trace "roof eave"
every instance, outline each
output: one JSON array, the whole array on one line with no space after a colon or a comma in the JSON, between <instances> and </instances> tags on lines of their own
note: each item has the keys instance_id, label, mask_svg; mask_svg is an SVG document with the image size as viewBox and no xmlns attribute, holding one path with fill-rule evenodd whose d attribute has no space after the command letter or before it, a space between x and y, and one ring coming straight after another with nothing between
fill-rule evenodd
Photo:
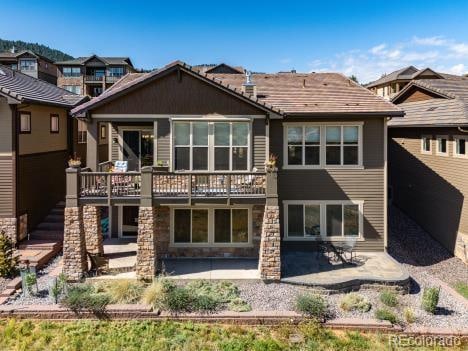
<instances>
[{"instance_id":1,"label":"roof eave","mask_svg":"<svg viewBox=\"0 0 468 351\"><path fill-rule=\"evenodd\" d=\"M309 116L318 117L322 116L323 117L333 117L341 115L352 117L404 117L405 113L404 111L368 111L360 112L358 111L354 112L330 111L328 112L289 112L291 113L285 112L284 115L286 117L305 117Z\"/></svg>"}]
</instances>

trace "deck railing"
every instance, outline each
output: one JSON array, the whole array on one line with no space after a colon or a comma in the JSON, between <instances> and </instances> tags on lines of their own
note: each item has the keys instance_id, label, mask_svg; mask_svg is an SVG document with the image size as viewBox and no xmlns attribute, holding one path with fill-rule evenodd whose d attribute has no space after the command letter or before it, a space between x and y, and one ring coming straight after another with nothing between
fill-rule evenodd
<instances>
[{"instance_id":1,"label":"deck railing","mask_svg":"<svg viewBox=\"0 0 468 351\"><path fill-rule=\"evenodd\" d=\"M125 197L133 197L140 196L141 182L141 173L118 173L96 172L84 172L80 174L80 188L79 195L81 198L90 197L114 197L118 198Z\"/></svg>"}]
</instances>

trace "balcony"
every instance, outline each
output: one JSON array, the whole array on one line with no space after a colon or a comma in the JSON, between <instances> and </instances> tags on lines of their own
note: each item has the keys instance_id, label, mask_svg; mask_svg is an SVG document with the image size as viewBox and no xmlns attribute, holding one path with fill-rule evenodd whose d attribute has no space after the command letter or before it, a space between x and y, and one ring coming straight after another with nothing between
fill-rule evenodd
<instances>
[{"instance_id":1,"label":"balcony","mask_svg":"<svg viewBox=\"0 0 468 351\"><path fill-rule=\"evenodd\" d=\"M257 172L250 173L181 173L159 172L150 167L144 167L141 172L112 173L106 172L91 172L87 169L67 169L67 200L72 199L79 205L83 204L102 205L131 204L139 204L145 201L148 206L160 204L185 204L190 205L194 203L265 203L267 188L267 178L269 174Z\"/></svg>"},{"instance_id":2,"label":"balcony","mask_svg":"<svg viewBox=\"0 0 468 351\"><path fill-rule=\"evenodd\" d=\"M123 76L116 76L90 75L86 75L85 78L85 82L88 83L101 83L104 81L107 83L112 84L114 83L122 77Z\"/></svg>"}]
</instances>

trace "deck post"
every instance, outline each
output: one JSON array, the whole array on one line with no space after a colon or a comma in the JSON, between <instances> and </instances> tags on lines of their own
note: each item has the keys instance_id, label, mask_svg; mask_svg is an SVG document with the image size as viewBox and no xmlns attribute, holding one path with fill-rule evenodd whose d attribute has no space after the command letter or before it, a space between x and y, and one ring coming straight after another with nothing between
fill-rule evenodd
<instances>
[{"instance_id":1,"label":"deck post","mask_svg":"<svg viewBox=\"0 0 468 351\"><path fill-rule=\"evenodd\" d=\"M102 255L104 253L103 246L103 239L101 221L101 212L99 206L84 206L83 209L84 235L85 234L86 251L93 254L98 254Z\"/></svg>"},{"instance_id":2,"label":"deck post","mask_svg":"<svg viewBox=\"0 0 468 351\"><path fill-rule=\"evenodd\" d=\"M280 231L279 212L277 186L277 168L267 169L266 178L266 204L264 212L259 257L259 271L262 279L268 281L278 281L281 277L281 242Z\"/></svg>"},{"instance_id":3,"label":"deck post","mask_svg":"<svg viewBox=\"0 0 468 351\"><path fill-rule=\"evenodd\" d=\"M141 170L141 177L140 200L140 206L145 207L152 207L153 203L153 171L152 167L143 167Z\"/></svg>"},{"instance_id":4,"label":"deck post","mask_svg":"<svg viewBox=\"0 0 468 351\"><path fill-rule=\"evenodd\" d=\"M79 205L80 178L80 174L81 172L79 168L67 168L66 171L66 207L78 207Z\"/></svg>"},{"instance_id":5,"label":"deck post","mask_svg":"<svg viewBox=\"0 0 468 351\"><path fill-rule=\"evenodd\" d=\"M67 206L64 211L64 228L63 251L63 272L69 281L80 281L87 270L87 264L83 218L83 212L82 207L77 206L75 207L69 207Z\"/></svg>"},{"instance_id":6,"label":"deck post","mask_svg":"<svg viewBox=\"0 0 468 351\"><path fill-rule=\"evenodd\" d=\"M98 165L99 161L98 159L99 137L98 123L95 119L91 119L93 120L87 122L87 147L86 162L86 166L94 172L98 171Z\"/></svg>"}]
</instances>

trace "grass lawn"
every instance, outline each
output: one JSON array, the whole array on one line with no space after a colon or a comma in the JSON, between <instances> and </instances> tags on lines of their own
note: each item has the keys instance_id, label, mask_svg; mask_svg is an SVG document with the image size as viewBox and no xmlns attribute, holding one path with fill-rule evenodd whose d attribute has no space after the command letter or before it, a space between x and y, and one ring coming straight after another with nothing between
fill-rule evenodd
<instances>
[{"instance_id":1,"label":"grass lawn","mask_svg":"<svg viewBox=\"0 0 468 351\"><path fill-rule=\"evenodd\" d=\"M468 299L468 283L463 282L459 282L454 285L456 286L454 286L457 292L467 299Z\"/></svg>"},{"instance_id":2,"label":"grass lawn","mask_svg":"<svg viewBox=\"0 0 468 351\"><path fill-rule=\"evenodd\" d=\"M10 319L0 321L0 350L46 350L51 351L56 350L105 351L120 350L178 350L189 351L214 350L237 351L251 350L255 351L270 350L368 350L374 351L391 349L386 335L364 334L354 332L335 332L320 327L312 323L303 324L299 326L286 325L275 327L230 326L187 323L139 321L78 321L71 322L19 321ZM417 350L430 350L422 348Z\"/></svg>"}]
</instances>

